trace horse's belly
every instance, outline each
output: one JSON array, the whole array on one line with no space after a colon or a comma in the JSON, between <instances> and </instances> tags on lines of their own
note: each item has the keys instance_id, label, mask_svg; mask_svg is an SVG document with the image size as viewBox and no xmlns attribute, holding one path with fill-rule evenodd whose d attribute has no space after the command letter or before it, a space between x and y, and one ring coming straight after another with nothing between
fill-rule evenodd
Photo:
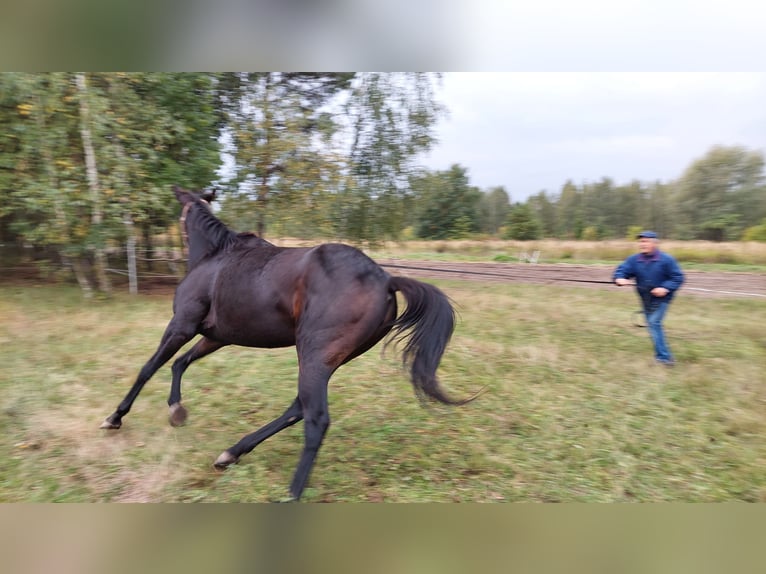
<instances>
[{"instance_id":1,"label":"horse's belly","mask_svg":"<svg viewBox=\"0 0 766 574\"><path fill-rule=\"evenodd\" d=\"M230 327L226 328L213 327L204 329L202 334L213 339L235 345L250 347L269 348L286 347L295 345L295 336L293 330L279 329L272 329L261 328L241 330L235 329Z\"/></svg>"},{"instance_id":2,"label":"horse's belly","mask_svg":"<svg viewBox=\"0 0 766 574\"><path fill-rule=\"evenodd\" d=\"M215 309L210 315L204 326L203 334L217 340L236 345L252 347L271 348L291 346L295 344L295 329L293 323L274 310L267 310L262 308L258 310L248 310L246 305L235 308L231 307Z\"/></svg>"}]
</instances>

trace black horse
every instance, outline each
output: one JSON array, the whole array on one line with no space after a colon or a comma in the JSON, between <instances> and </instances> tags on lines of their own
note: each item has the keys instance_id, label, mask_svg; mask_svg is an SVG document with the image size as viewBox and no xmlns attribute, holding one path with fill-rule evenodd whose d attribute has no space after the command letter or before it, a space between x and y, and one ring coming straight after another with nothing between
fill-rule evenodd
<instances>
[{"instance_id":1,"label":"black horse","mask_svg":"<svg viewBox=\"0 0 766 574\"><path fill-rule=\"evenodd\" d=\"M305 444L289 491L294 499L300 498L330 421L327 396L328 382L335 369L370 349L390 332L394 339L404 341L403 359L410 367L412 381L417 397L452 405L463 404L473 399L455 400L443 392L436 377L436 370L454 328L454 311L446 295L434 286L404 277L392 277L357 248L341 244L324 244L310 248L280 248L250 233L235 233L212 214L205 197L174 187L176 197L183 206L181 225L188 252L188 272L176 289L172 317L156 350L115 412L104 421L100 428L118 429L147 380L197 333L203 337L173 363L169 401L171 426L183 425L188 414L181 404L181 377L189 364L227 345L268 348L296 346L299 366L298 395L283 415L243 438L220 455L213 465L223 470L267 438L303 419ZM401 292L408 303L404 313L397 318L396 291Z\"/></svg>"}]
</instances>

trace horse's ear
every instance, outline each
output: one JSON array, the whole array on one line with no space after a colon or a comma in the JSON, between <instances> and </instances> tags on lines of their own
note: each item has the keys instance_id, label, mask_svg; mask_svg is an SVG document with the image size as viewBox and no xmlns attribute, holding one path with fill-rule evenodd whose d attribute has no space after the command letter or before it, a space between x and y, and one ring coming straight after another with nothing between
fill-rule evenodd
<instances>
[{"instance_id":1,"label":"horse's ear","mask_svg":"<svg viewBox=\"0 0 766 574\"><path fill-rule=\"evenodd\" d=\"M217 188L213 188L212 191L204 191L204 192L200 194L201 200L202 199L208 202L208 203L212 203L216 198L217 194Z\"/></svg>"},{"instance_id":2,"label":"horse's ear","mask_svg":"<svg viewBox=\"0 0 766 574\"><path fill-rule=\"evenodd\" d=\"M177 199L181 204L185 204L193 200L189 193L178 186L174 184L173 190Z\"/></svg>"}]
</instances>

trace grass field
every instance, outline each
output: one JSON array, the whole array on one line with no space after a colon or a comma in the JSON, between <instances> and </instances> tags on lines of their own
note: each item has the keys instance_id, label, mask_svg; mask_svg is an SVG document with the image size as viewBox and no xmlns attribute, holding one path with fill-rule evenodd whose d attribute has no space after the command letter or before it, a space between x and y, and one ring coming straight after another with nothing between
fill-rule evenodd
<instances>
[{"instance_id":1,"label":"grass field","mask_svg":"<svg viewBox=\"0 0 766 574\"><path fill-rule=\"evenodd\" d=\"M464 396L486 386L488 392L466 407L421 409L392 349L381 357L381 345L339 370L330 383L331 426L303 498L308 501L601 501L766 501L766 301L740 299L703 299L682 293L674 303L666 321L669 340L679 363L675 370L653 366L647 331L631 325L636 295L626 290L605 291L547 286L438 282L457 304L460 320L439 372L444 385L454 396ZM171 428L167 423L168 365L148 383L120 431L103 432L98 425L114 409L157 344L171 312L171 296L145 295L85 303L75 286L4 286L0 293L0 502L167 501L266 501L284 498L303 442L300 424L271 438L222 474L213 469L212 460L240 437L282 413L295 395L297 370L294 350L225 349L191 366L184 380L184 403L191 413L185 428Z\"/></svg>"}]
</instances>

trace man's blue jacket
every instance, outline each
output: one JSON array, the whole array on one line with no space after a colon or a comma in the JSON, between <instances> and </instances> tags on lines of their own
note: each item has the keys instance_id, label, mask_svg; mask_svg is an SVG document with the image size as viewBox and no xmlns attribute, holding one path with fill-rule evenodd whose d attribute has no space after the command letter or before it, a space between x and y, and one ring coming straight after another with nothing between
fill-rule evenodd
<instances>
[{"instance_id":1,"label":"man's blue jacket","mask_svg":"<svg viewBox=\"0 0 766 574\"><path fill-rule=\"evenodd\" d=\"M654 300L660 299L651 295L650 291L656 287L662 287L670 291L663 299L670 302L676 292L684 282L684 275L675 259L669 254L659 251L655 251L647 256L641 253L634 254L626 259L615 271L613 275L613 281L618 278L635 279L638 293L643 302L647 305Z\"/></svg>"}]
</instances>

